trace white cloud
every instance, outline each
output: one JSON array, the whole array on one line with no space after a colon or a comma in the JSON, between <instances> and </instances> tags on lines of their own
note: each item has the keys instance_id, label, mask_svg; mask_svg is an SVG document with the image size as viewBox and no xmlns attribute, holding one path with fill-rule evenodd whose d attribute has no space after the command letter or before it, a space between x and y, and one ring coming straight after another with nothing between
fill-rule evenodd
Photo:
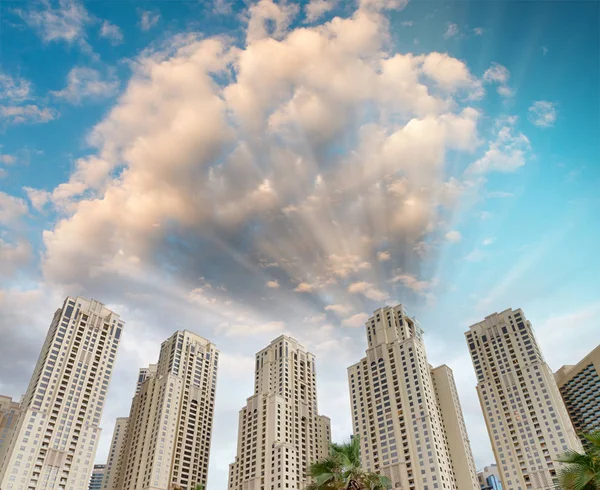
<instances>
[{"instance_id":1,"label":"white cloud","mask_svg":"<svg viewBox=\"0 0 600 490\"><path fill-rule=\"evenodd\" d=\"M249 18L247 30L247 42L254 42L269 37L276 39L280 39L284 37L293 18L298 13L298 7L292 3L276 3L271 0L260 0L249 7Z\"/></svg>"},{"instance_id":2,"label":"white cloud","mask_svg":"<svg viewBox=\"0 0 600 490\"><path fill-rule=\"evenodd\" d=\"M87 99L96 100L109 97L115 94L119 87L119 83L113 73L109 72L107 77L104 78L99 71L88 67L76 67L71 69L67 76L67 86L63 89L59 91L51 92L56 97L65 99L74 104L78 104Z\"/></svg>"},{"instance_id":3,"label":"white cloud","mask_svg":"<svg viewBox=\"0 0 600 490\"><path fill-rule=\"evenodd\" d=\"M121 29L116 25L109 22L105 20L102 24L100 31L100 36L109 40L112 45L120 45L123 41L123 35Z\"/></svg>"},{"instance_id":4,"label":"white cloud","mask_svg":"<svg viewBox=\"0 0 600 490\"><path fill-rule=\"evenodd\" d=\"M314 288L314 286L313 285L308 283L302 282L293 290L296 292L300 292L305 293L312 292Z\"/></svg>"},{"instance_id":5,"label":"white cloud","mask_svg":"<svg viewBox=\"0 0 600 490\"><path fill-rule=\"evenodd\" d=\"M447 25L447 29L444 35L445 38L447 39L458 36L460 32L458 25L453 23L448 23Z\"/></svg>"},{"instance_id":6,"label":"white cloud","mask_svg":"<svg viewBox=\"0 0 600 490\"><path fill-rule=\"evenodd\" d=\"M19 224L20 220L28 213L28 208L26 202L22 199L0 191L0 225L9 226L13 226Z\"/></svg>"},{"instance_id":7,"label":"white cloud","mask_svg":"<svg viewBox=\"0 0 600 490\"><path fill-rule=\"evenodd\" d=\"M414 23L413 21L405 21L401 22L401 25L405 27L411 27L415 24Z\"/></svg>"},{"instance_id":8,"label":"white cloud","mask_svg":"<svg viewBox=\"0 0 600 490\"><path fill-rule=\"evenodd\" d=\"M6 154L0 154L0 163L7 165L11 165L15 163L17 160L15 156L14 155Z\"/></svg>"},{"instance_id":9,"label":"white cloud","mask_svg":"<svg viewBox=\"0 0 600 490\"><path fill-rule=\"evenodd\" d=\"M445 236L446 241L447 241L451 243L457 243L461 241L462 237L461 233L457 231L453 230L446 233Z\"/></svg>"},{"instance_id":10,"label":"white cloud","mask_svg":"<svg viewBox=\"0 0 600 490\"><path fill-rule=\"evenodd\" d=\"M29 187L22 188L25 190L33 208L39 211L41 211L44 207L51 199L51 195L48 191L36 189Z\"/></svg>"},{"instance_id":11,"label":"white cloud","mask_svg":"<svg viewBox=\"0 0 600 490\"><path fill-rule=\"evenodd\" d=\"M157 12L138 9L138 13L140 17L139 23L141 30L145 31L149 30L157 24L161 17L159 13Z\"/></svg>"},{"instance_id":12,"label":"white cloud","mask_svg":"<svg viewBox=\"0 0 600 490\"><path fill-rule=\"evenodd\" d=\"M392 282L400 282L406 287L410 289L419 294L423 294L424 295L430 290L438 284L437 278L430 281L418 280L413 274L405 273L398 271L391 279Z\"/></svg>"},{"instance_id":13,"label":"white cloud","mask_svg":"<svg viewBox=\"0 0 600 490\"><path fill-rule=\"evenodd\" d=\"M0 119L10 124L27 124L46 123L56 118L58 114L55 110L48 108L43 108L33 104L17 106L14 105L0 106Z\"/></svg>"},{"instance_id":14,"label":"white cloud","mask_svg":"<svg viewBox=\"0 0 600 490\"><path fill-rule=\"evenodd\" d=\"M528 114L529 120L535 125L539 127L552 127L557 118L557 113L556 104L548 101L536 101L529 107Z\"/></svg>"},{"instance_id":15,"label":"white cloud","mask_svg":"<svg viewBox=\"0 0 600 490\"><path fill-rule=\"evenodd\" d=\"M507 84L510 77L510 72L506 67L498 63L492 63L490 67L484 72L483 79L486 83L491 83L498 84L497 92L504 97L510 97L514 95L514 92Z\"/></svg>"},{"instance_id":16,"label":"white cloud","mask_svg":"<svg viewBox=\"0 0 600 490\"><path fill-rule=\"evenodd\" d=\"M508 172L512 172L525 165L530 149L530 143L527 137L522 133L515 133L510 125L505 125L498 131L496 140L491 142L488 149L485 154L470 167L469 172L476 173L484 173L492 171Z\"/></svg>"},{"instance_id":17,"label":"white cloud","mask_svg":"<svg viewBox=\"0 0 600 490\"><path fill-rule=\"evenodd\" d=\"M361 294L370 299L376 301L383 301L389 297L388 293L377 288L370 282L362 281L351 283L348 287L348 292Z\"/></svg>"},{"instance_id":18,"label":"white cloud","mask_svg":"<svg viewBox=\"0 0 600 490\"><path fill-rule=\"evenodd\" d=\"M484 252L476 248L477 249L472 250L470 253L465 256L465 260L472 262L477 262L482 260L485 256Z\"/></svg>"},{"instance_id":19,"label":"white cloud","mask_svg":"<svg viewBox=\"0 0 600 490\"><path fill-rule=\"evenodd\" d=\"M545 56L548 52L548 48L546 46L542 46L541 48L543 56L544 55Z\"/></svg>"},{"instance_id":20,"label":"white cloud","mask_svg":"<svg viewBox=\"0 0 600 490\"><path fill-rule=\"evenodd\" d=\"M390 260L391 256L391 254L387 251L379 251L377 257L380 262L384 262Z\"/></svg>"},{"instance_id":21,"label":"white cloud","mask_svg":"<svg viewBox=\"0 0 600 490\"><path fill-rule=\"evenodd\" d=\"M310 23L314 22L320 18L326 13L334 9L337 3L337 0L311 0L304 6L306 17L306 21Z\"/></svg>"},{"instance_id":22,"label":"white cloud","mask_svg":"<svg viewBox=\"0 0 600 490\"><path fill-rule=\"evenodd\" d=\"M30 243L23 240L13 244L5 242L1 237L0 239L0 285L2 281L11 277L13 273L17 271L33 258L33 254L32 247Z\"/></svg>"},{"instance_id":23,"label":"white cloud","mask_svg":"<svg viewBox=\"0 0 600 490\"><path fill-rule=\"evenodd\" d=\"M496 237L487 237L489 238L485 238L482 242L482 245L487 246L491 245L496 239Z\"/></svg>"},{"instance_id":24,"label":"white cloud","mask_svg":"<svg viewBox=\"0 0 600 490\"><path fill-rule=\"evenodd\" d=\"M505 84L510 77L510 73L508 69L502 65L498 63L493 63L484 73L483 77L484 81L490 83L494 83Z\"/></svg>"},{"instance_id":25,"label":"white cloud","mask_svg":"<svg viewBox=\"0 0 600 490\"><path fill-rule=\"evenodd\" d=\"M479 27L477 27L473 29L473 33L477 36L482 36L484 33L485 32L483 28Z\"/></svg>"},{"instance_id":26,"label":"white cloud","mask_svg":"<svg viewBox=\"0 0 600 490\"><path fill-rule=\"evenodd\" d=\"M57 8L53 8L50 2L40 2L37 7L33 7L27 11L17 10L17 12L28 25L36 30L43 41L47 42L56 41L64 41L70 44L85 39L85 27L93 20L85 8L83 4L75 0L59 0Z\"/></svg>"},{"instance_id":27,"label":"white cloud","mask_svg":"<svg viewBox=\"0 0 600 490\"><path fill-rule=\"evenodd\" d=\"M278 281L276 280L271 280L267 282L267 287L274 289L276 289L280 288L280 285Z\"/></svg>"},{"instance_id":28,"label":"white cloud","mask_svg":"<svg viewBox=\"0 0 600 490\"><path fill-rule=\"evenodd\" d=\"M341 316L345 315L351 312L353 308L347 305L339 304L333 304L331 305L327 305L325 308L326 311L332 311L337 314Z\"/></svg>"},{"instance_id":29,"label":"white cloud","mask_svg":"<svg viewBox=\"0 0 600 490\"><path fill-rule=\"evenodd\" d=\"M282 333L286 326L284 321L272 321L260 324L236 323L224 322L217 326L217 331L222 332L228 337L244 337L268 334Z\"/></svg>"},{"instance_id":30,"label":"white cloud","mask_svg":"<svg viewBox=\"0 0 600 490\"><path fill-rule=\"evenodd\" d=\"M354 328L358 328L364 326L369 317L369 315L365 313L359 313L343 320L341 325Z\"/></svg>"},{"instance_id":31,"label":"white cloud","mask_svg":"<svg viewBox=\"0 0 600 490\"><path fill-rule=\"evenodd\" d=\"M19 77L15 78L5 74L0 73L0 99L6 99L14 103L20 102L30 98L31 87L31 83L27 80Z\"/></svg>"}]
</instances>

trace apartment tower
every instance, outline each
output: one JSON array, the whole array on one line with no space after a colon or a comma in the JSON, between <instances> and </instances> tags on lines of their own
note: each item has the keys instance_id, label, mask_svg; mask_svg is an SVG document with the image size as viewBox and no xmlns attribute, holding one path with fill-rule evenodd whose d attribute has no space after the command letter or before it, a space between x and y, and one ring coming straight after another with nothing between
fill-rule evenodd
<instances>
[{"instance_id":1,"label":"apartment tower","mask_svg":"<svg viewBox=\"0 0 600 490\"><path fill-rule=\"evenodd\" d=\"M402 305L377 309L365 324L368 344L365 358L348 368L348 376L354 435L360 438L361 458L364 468L386 476L392 481L392 487L407 490L432 490L437 489L474 490L479 488L473 457L451 369L444 365L434 369L428 363L421 329L416 320L408 317Z\"/></svg>"},{"instance_id":2,"label":"apartment tower","mask_svg":"<svg viewBox=\"0 0 600 490\"><path fill-rule=\"evenodd\" d=\"M102 486L103 476L104 478L106 466L103 464L94 464L89 484L88 490L101 490Z\"/></svg>"},{"instance_id":3,"label":"apartment tower","mask_svg":"<svg viewBox=\"0 0 600 490\"><path fill-rule=\"evenodd\" d=\"M309 352L293 338L282 335L256 355L254 395L248 398L246 406L239 412L239 433L235 462L230 465L229 478L229 489L250 490L305 489L308 482L307 469L315 461L327 456L330 439L330 419L318 414L316 391L316 375L315 356Z\"/></svg>"},{"instance_id":4,"label":"apartment tower","mask_svg":"<svg viewBox=\"0 0 600 490\"><path fill-rule=\"evenodd\" d=\"M124 325L118 315L99 302L78 297L68 297L55 313L22 404L18 421L0 465L0 489L5 490L87 490L100 433L99 425L118 347Z\"/></svg>"},{"instance_id":5,"label":"apartment tower","mask_svg":"<svg viewBox=\"0 0 600 490\"><path fill-rule=\"evenodd\" d=\"M580 434L600 430L600 345L575 365L562 366L555 374L556 381L575 429ZM581 438L584 446L590 444L582 435Z\"/></svg>"},{"instance_id":6,"label":"apartment tower","mask_svg":"<svg viewBox=\"0 0 600 490\"><path fill-rule=\"evenodd\" d=\"M581 445L573 428L552 373L542 356L534 335L533 328L520 309L508 309L500 313L494 313L481 322L472 325L465 334L477 379L477 391L496 460L503 488L511 490L535 490L554 488L558 471L557 457L567 449L581 450Z\"/></svg>"},{"instance_id":7,"label":"apartment tower","mask_svg":"<svg viewBox=\"0 0 600 490\"><path fill-rule=\"evenodd\" d=\"M17 423L20 410L20 403L13 401L11 397L0 395L0 463L8 443ZM4 444L6 441L6 447Z\"/></svg>"},{"instance_id":8,"label":"apartment tower","mask_svg":"<svg viewBox=\"0 0 600 490\"><path fill-rule=\"evenodd\" d=\"M114 489L117 483L121 451L123 450L128 421L128 417L118 417L116 420L106 465L102 482L102 489ZM134 396L138 394L142 385L146 380L156 374L157 364L151 364L147 367L139 369L138 376L136 383L136 388Z\"/></svg>"},{"instance_id":9,"label":"apartment tower","mask_svg":"<svg viewBox=\"0 0 600 490\"><path fill-rule=\"evenodd\" d=\"M128 420L128 417L119 417L116 420L108 456L104 472L101 488L105 490L108 489L114 489L115 487L118 474L118 465L119 459L125 438Z\"/></svg>"},{"instance_id":10,"label":"apartment tower","mask_svg":"<svg viewBox=\"0 0 600 490\"><path fill-rule=\"evenodd\" d=\"M179 487L185 490L193 490L198 484L206 486L212 429L219 353L214 344L196 334L186 331L178 331L162 344L156 370L150 367L145 373L133 399L126 427L125 436L118 460L116 482L108 486L108 490L168 490Z\"/></svg>"}]
</instances>

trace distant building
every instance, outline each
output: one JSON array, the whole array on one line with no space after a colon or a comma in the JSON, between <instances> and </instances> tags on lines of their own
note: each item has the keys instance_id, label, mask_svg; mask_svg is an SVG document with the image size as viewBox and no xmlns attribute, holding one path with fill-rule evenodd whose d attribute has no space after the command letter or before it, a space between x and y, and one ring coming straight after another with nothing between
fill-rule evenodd
<instances>
[{"instance_id":1,"label":"distant building","mask_svg":"<svg viewBox=\"0 0 600 490\"><path fill-rule=\"evenodd\" d=\"M489 315L482 321L471 326L465 334L477 379L477 391L504 490L537 490L555 488L559 467L558 458L566 449L582 450L581 445L569 417L552 372L544 360L536 340L532 326L520 309L508 309L502 312Z\"/></svg>"},{"instance_id":2,"label":"distant building","mask_svg":"<svg viewBox=\"0 0 600 490\"><path fill-rule=\"evenodd\" d=\"M105 482L107 490L168 490L179 487L185 490L193 490L198 484L206 487L212 430L219 353L214 344L200 336L185 330L176 332L161 344L158 364L140 370L128 420L122 420L122 427L126 427L124 440L119 442L123 429L117 434L117 426L113 436L114 458L118 452L117 465L113 460L110 477L111 482ZM120 451L116 448L121 443Z\"/></svg>"},{"instance_id":3,"label":"distant building","mask_svg":"<svg viewBox=\"0 0 600 490\"><path fill-rule=\"evenodd\" d=\"M482 490L503 490L501 484L497 466L496 464L492 464L492 465L484 467L482 471L478 472L477 476Z\"/></svg>"},{"instance_id":4,"label":"distant building","mask_svg":"<svg viewBox=\"0 0 600 490\"><path fill-rule=\"evenodd\" d=\"M8 442L16 426L20 410L20 406L18 402L13 401L11 397L0 395L0 462L2 459L2 454L5 449L4 442L8 447Z\"/></svg>"},{"instance_id":5,"label":"distant building","mask_svg":"<svg viewBox=\"0 0 600 490\"><path fill-rule=\"evenodd\" d=\"M555 378L566 406L567 410L575 428L578 433L588 433L600 429L600 345L575 365L562 366L555 374ZM588 442L580 436L585 446Z\"/></svg>"},{"instance_id":6,"label":"distant building","mask_svg":"<svg viewBox=\"0 0 600 490\"><path fill-rule=\"evenodd\" d=\"M89 485L88 490L101 490L103 478L105 473L105 464L95 464L93 468Z\"/></svg>"},{"instance_id":7,"label":"distant building","mask_svg":"<svg viewBox=\"0 0 600 490\"><path fill-rule=\"evenodd\" d=\"M79 297L67 297L61 307L54 314L27 390L23 398L17 424L3 453L0 462L0 489L6 490L87 490L101 431L99 426L118 348L123 329L123 322L118 315L96 300Z\"/></svg>"},{"instance_id":8,"label":"distant building","mask_svg":"<svg viewBox=\"0 0 600 490\"><path fill-rule=\"evenodd\" d=\"M365 324L368 343L366 357L348 368L348 375L354 435L360 438L361 460L366 470L377 472L390 478L393 488L408 490L479 490L474 461L452 372L449 367L443 365L434 369L428 364L422 330L416 320L408 316L402 305L377 309Z\"/></svg>"},{"instance_id":9,"label":"distant building","mask_svg":"<svg viewBox=\"0 0 600 490\"><path fill-rule=\"evenodd\" d=\"M104 474L102 485L102 490L114 490L118 476L118 470L119 456L120 456L125 438L128 421L128 417L119 417L116 420Z\"/></svg>"},{"instance_id":10,"label":"distant building","mask_svg":"<svg viewBox=\"0 0 600 490\"><path fill-rule=\"evenodd\" d=\"M316 370L315 357L293 338L282 335L256 354L254 394L247 399L247 404L239 413L238 443L236 457L229 470L229 490L270 490L305 489L309 481L307 470L310 465L328 454L330 438L330 418L318 414L316 386Z\"/></svg>"}]
</instances>

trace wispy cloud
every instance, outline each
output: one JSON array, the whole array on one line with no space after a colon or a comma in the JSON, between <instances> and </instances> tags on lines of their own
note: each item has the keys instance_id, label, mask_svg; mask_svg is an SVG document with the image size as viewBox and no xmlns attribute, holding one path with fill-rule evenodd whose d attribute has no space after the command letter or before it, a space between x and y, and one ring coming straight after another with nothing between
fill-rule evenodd
<instances>
[{"instance_id":1,"label":"wispy cloud","mask_svg":"<svg viewBox=\"0 0 600 490\"><path fill-rule=\"evenodd\" d=\"M555 103L547 101L536 101L529 107L528 114L530 122L539 127L544 127L544 128L553 126L557 118L558 111L557 111Z\"/></svg>"},{"instance_id":2,"label":"wispy cloud","mask_svg":"<svg viewBox=\"0 0 600 490\"><path fill-rule=\"evenodd\" d=\"M87 99L97 100L109 97L115 94L119 87L119 83L114 74L109 70L107 75L103 77L99 70L87 67L76 67L71 69L67 77L67 85L63 90L51 92L55 97L64 99L74 104L78 104Z\"/></svg>"},{"instance_id":3,"label":"wispy cloud","mask_svg":"<svg viewBox=\"0 0 600 490\"><path fill-rule=\"evenodd\" d=\"M450 243L457 243L461 241L462 237L461 233L455 230L446 233L445 236L446 241Z\"/></svg>"},{"instance_id":4,"label":"wispy cloud","mask_svg":"<svg viewBox=\"0 0 600 490\"><path fill-rule=\"evenodd\" d=\"M46 123L56 118L58 114L54 109L40 107L36 105L30 104L28 105L15 106L15 105L0 106L0 121L3 121L9 124L27 124Z\"/></svg>"},{"instance_id":5,"label":"wispy cloud","mask_svg":"<svg viewBox=\"0 0 600 490\"><path fill-rule=\"evenodd\" d=\"M457 24L452 23L448 23L447 25L447 29L444 35L445 39L453 38L459 36L460 32L460 30Z\"/></svg>"},{"instance_id":6,"label":"wispy cloud","mask_svg":"<svg viewBox=\"0 0 600 490\"><path fill-rule=\"evenodd\" d=\"M140 18L139 23L141 30L145 31L149 30L157 24L160 19L160 13L153 11L149 11L138 9L138 13Z\"/></svg>"},{"instance_id":7,"label":"wispy cloud","mask_svg":"<svg viewBox=\"0 0 600 490\"><path fill-rule=\"evenodd\" d=\"M510 72L506 67L498 63L493 63L485 72L482 79L487 83L498 84L497 92L504 97L510 97L514 95L514 92L507 84L510 77Z\"/></svg>"},{"instance_id":8,"label":"wispy cloud","mask_svg":"<svg viewBox=\"0 0 600 490\"><path fill-rule=\"evenodd\" d=\"M389 297L388 293L377 288L371 283L363 281L359 281L349 285L348 290L349 293L361 294L370 299L376 301L383 301Z\"/></svg>"},{"instance_id":9,"label":"wispy cloud","mask_svg":"<svg viewBox=\"0 0 600 490\"><path fill-rule=\"evenodd\" d=\"M116 25L109 22L105 20L102 24L100 29L100 33L101 37L108 39L112 45L118 45L123 43L123 35L121 29Z\"/></svg>"},{"instance_id":10,"label":"wispy cloud","mask_svg":"<svg viewBox=\"0 0 600 490\"><path fill-rule=\"evenodd\" d=\"M343 320L341 325L354 328L358 328L364 326L369 317L369 315L365 313L358 313Z\"/></svg>"},{"instance_id":11,"label":"wispy cloud","mask_svg":"<svg viewBox=\"0 0 600 490\"><path fill-rule=\"evenodd\" d=\"M311 0L304 6L306 17L306 21L310 23L314 22L322 17L326 13L334 9L337 4L337 0Z\"/></svg>"},{"instance_id":12,"label":"wispy cloud","mask_svg":"<svg viewBox=\"0 0 600 490\"><path fill-rule=\"evenodd\" d=\"M47 0L33 6L33 3L28 10L18 10L16 11L29 26L37 31L38 35L46 42L59 41L63 41L70 44L82 40L86 37L85 32L86 26L93 20L83 4L75 0L59 0L57 4L48 0Z\"/></svg>"},{"instance_id":13,"label":"wispy cloud","mask_svg":"<svg viewBox=\"0 0 600 490\"><path fill-rule=\"evenodd\" d=\"M495 141L490 142L489 147L485 154L469 168L469 172L474 173L484 173L492 171L507 172L512 172L525 165L527 156L529 155L531 145L528 138L522 133L515 131L511 122L499 128Z\"/></svg>"}]
</instances>

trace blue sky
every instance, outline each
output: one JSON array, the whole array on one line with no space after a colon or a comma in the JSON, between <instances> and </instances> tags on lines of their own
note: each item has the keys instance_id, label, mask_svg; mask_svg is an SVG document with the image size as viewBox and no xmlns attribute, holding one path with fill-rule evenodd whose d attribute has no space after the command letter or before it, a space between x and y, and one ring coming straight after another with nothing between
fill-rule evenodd
<instances>
[{"instance_id":1,"label":"blue sky","mask_svg":"<svg viewBox=\"0 0 600 490\"><path fill-rule=\"evenodd\" d=\"M156 359L159 344L177 328L188 328L214 341L223 352L208 489L225 488L227 464L234 459L237 413L252 390L252 355L283 331L308 344L320 360L319 381L320 411L333 416L333 438L344 439L352 430L344 370L365 352L364 320L379 305L400 302L422 322L431 364L446 363L454 368L478 467L493 461L473 387L475 382L462 335L469 325L498 310L521 307L533 322L551 368L576 361L599 342L600 262L597 257L600 174L599 11L598 3L461 1L457 2L363 0L360 4L324 0L307 3L261 2L3 2L0 6L0 331L9 341L0 346L0 392L17 396L24 391L52 312L65 294L91 296L110 305L128 322L102 424L104 431L96 461L104 460L115 417L126 415L137 368Z\"/></svg>"}]
</instances>

